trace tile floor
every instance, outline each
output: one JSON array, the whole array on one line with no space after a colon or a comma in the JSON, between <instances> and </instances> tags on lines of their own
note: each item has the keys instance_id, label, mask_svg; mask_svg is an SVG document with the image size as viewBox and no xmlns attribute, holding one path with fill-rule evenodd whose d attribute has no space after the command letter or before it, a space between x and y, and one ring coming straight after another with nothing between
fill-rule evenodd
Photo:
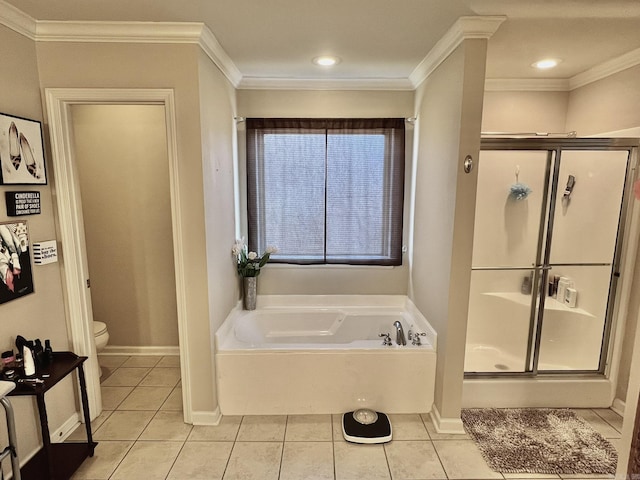
<instances>
[{"instance_id":1,"label":"tile floor","mask_svg":"<svg viewBox=\"0 0 640 480\"><path fill-rule=\"evenodd\" d=\"M501 474L488 469L473 441L466 436L437 434L427 414L390 415L395 440L385 445L356 445L345 442L342 437L339 415L228 416L217 426L190 426L182 422L181 397L178 357L125 356L101 356L100 362L103 367L102 389L104 412L92 423L95 439L99 442L94 457L87 460L73 476L72 480L200 480L331 480L524 479L561 478L557 475ZM609 409L581 409L576 411L615 446L621 436L622 418ZM562 478L608 478L601 476L577 476L563 476ZM70 438L83 439L79 428Z\"/></svg>"}]
</instances>

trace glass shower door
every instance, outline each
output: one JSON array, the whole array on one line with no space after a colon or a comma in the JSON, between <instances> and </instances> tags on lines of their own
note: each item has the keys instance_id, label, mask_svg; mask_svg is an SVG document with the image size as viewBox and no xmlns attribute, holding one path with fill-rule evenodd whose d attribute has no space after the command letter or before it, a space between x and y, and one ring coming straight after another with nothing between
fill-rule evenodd
<instances>
[{"instance_id":1,"label":"glass shower door","mask_svg":"<svg viewBox=\"0 0 640 480\"><path fill-rule=\"evenodd\" d=\"M557 169L557 191L550 223L550 240L547 257L548 270L537 361L537 371L597 371L601 369L602 348L605 344L608 310L612 307L615 257L629 151L580 151L562 150Z\"/></svg>"},{"instance_id":2,"label":"glass shower door","mask_svg":"<svg viewBox=\"0 0 640 480\"><path fill-rule=\"evenodd\" d=\"M513 151L482 150L479 158L478 179L469 310L464 369L466 373L523 372L529 370L537 288L541 270L535 267L540 264L540 251L545 232L543 228L545 216L553 152L545 150L533 151Z\"/></svg>"}]
</instances>

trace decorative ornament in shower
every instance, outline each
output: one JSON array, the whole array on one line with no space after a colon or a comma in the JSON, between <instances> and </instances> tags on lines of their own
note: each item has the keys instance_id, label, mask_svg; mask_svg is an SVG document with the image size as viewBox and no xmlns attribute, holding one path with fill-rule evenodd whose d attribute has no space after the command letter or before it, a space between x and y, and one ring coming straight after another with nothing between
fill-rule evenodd
<instances>
[{"instance_id":1,"label":"decorative ornament in shower","mask_svg":"<svg viewBox=\"0 0 640 480\"><path fill-rule=\"evenodd\" d=\"M522 200L527 198L532 191L526 184L519 182L520 166L517 164L515 174L516 179L516 183L512 184L510 188L510 196L516 200Z\"/></svg>"}]
</instances>

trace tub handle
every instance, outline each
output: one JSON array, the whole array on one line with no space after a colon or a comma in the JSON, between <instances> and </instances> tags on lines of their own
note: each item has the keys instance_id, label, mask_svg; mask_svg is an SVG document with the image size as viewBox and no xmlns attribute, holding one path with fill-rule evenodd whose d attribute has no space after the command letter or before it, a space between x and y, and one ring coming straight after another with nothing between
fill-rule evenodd
<instances>
[{"instance_id":1,"label":"tub handle","mask_svg":"<svg viewBox=\"0 0 640 480\"><path fill-rule=\"evenodd\" d=\"M380 332L379 337L383 337L383 345L386 346L391 346L392 344L391 338L389 333L381 333Z\"/></svg>"},{"instance_id":2,"label":"tub handle","mask_svg":"<svg viewBox=\"0 0 640 480\"><path fill-rule=\"evenodd\" d=\"M413 334L413 338L412 345L419 346L423 345L422 344L420 340L420 336L426 336L426 332L425 334L424 332L420 333L417 332Z\"/></svg>"}]
</instances>

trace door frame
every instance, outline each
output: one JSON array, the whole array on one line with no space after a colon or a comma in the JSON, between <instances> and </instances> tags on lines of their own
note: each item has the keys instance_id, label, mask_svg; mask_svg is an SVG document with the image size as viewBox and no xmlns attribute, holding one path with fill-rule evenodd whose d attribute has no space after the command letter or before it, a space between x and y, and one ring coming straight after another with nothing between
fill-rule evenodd
<instances>
[{"instance_id":1,"label":"door frame","mask_svg":"<svg viewBox=\"0 0 640 480\"><path fill-rule=\"evenodd\" d=\"M164 105L169 171L173 243L175 271L177 310L184 421L192 424L191 392L189 369L189 353L187 347L186 273L184 269L184 247L180 233L185 228L180 209L180 201L176 117L173 89L121 89L47 88L45 94L52 154L54 178L53 187L57 210L55 214L62 249L61 264L70 346L76 354L89 357L86 375L88 400L92 419L102 411L99 370L94 339L88 266L79 178L74 149L71 105Z\"/></svg>"}]
</instances>

